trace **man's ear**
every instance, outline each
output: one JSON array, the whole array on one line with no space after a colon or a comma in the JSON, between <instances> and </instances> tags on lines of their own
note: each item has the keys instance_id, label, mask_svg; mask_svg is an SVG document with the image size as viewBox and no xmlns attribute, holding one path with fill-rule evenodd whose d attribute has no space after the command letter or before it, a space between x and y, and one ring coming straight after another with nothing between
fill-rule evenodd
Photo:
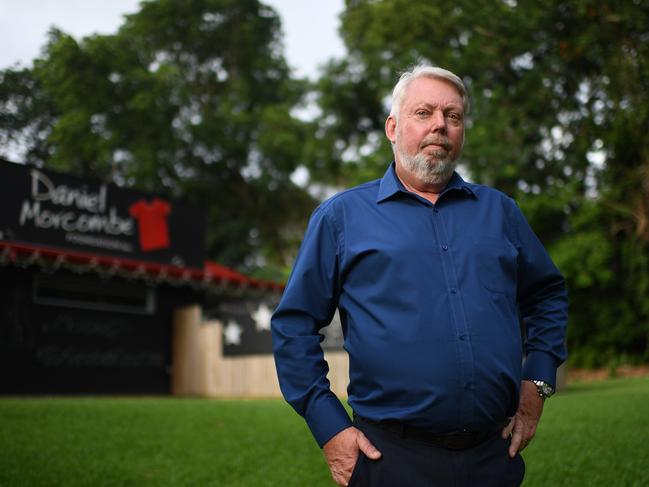
<instances>
[{"instance_id":1,"label":"man's ear","mask_svg":"<svg viewBox=\"0 0 649 487\"><path fill-rule=\"evenodd\" d=\"M389 115L385 123L385 132L386 136L391 143L394 144L396 143L396 129L397 121L393 115Z\"/></svg>"}]
</instances>

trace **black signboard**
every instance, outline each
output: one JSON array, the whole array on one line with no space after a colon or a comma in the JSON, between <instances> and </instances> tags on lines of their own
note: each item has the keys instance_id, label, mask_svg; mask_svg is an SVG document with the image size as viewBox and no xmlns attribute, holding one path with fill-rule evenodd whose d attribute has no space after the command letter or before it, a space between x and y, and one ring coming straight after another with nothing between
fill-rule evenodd
<instances>
[{"instance_id":1,"label":"black signboard","mask_svg":"<svg viewBox=\"0 0 649 487\"><path fill-rule=\"evenodd\" d=\"M2 200L0 211L0 240L61 248L89 253L203 269L205 256L205 214L204 210L159 197L121 188L114 185L82 179L36 167L0 161L0 193Z\"/></svg>"},{"instance_id":2,"label":"black signboard","mask_svg":"<svg viewBox=\"0 0 649 487\"><path fill-rule=\"evenodd\" d=\"M271 332L271 320L272 312L277 305L277 301L265 300L230 300L221 304L214 316L223 323L223 356L241 356L263 354L271 354L273 350ZM342 330L337 312L330 325L322 328L321 333L323 337L322 348L326 350L340 350L343 346Z\"/></svg>"},{"instance_id":3,"label":"black signboard","mask_svg":"<svg viewBox=\"0 0 649 487\"><path fill-rule=\"evenodd\" d=\"M0 266L0 394L65 393L146 393L165 394L169 392L171 383L170 374L172 359L172 309L188 300L191 295L176 288L161 286L154 287L156 305L147 313L131 313L117 306L112 311L102 299L118 289L144 285L117 278L105 279L90 275L79 275L62 271L52 274L42 274L35 268L23 269ZM96 300L86 299L86 307L76 306L70 295L54 296L47 304L38 289L40 277L55 281L86 282L88 289L97 292Z\"/></svg>"}]
</instances>

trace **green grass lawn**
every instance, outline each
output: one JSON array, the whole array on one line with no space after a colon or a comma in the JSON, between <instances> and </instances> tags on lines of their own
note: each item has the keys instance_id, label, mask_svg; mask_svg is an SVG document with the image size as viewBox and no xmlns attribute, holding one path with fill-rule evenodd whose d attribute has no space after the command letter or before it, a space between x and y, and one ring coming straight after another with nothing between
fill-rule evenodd
<instances>
[{"instance_id":1,"label":"green grass lawn","mask_svg":"<svg viewBox=\"0 0 649 487\"><path fill-rule=\"evenodd\" d=\"M524 452L527 469L524 487L569 486L649 487L649 378L628 379L612 379L608 381L576 384L569 387L567 392L559 394L547 401L539 429L533 442Z\"/></svg>"},{"instance_id":2,"label":"green grass lawn","mask_svg":"<svg viewBox=\"0 0 649 487\"><path fill-rule=\"evenodd\" d=\"M330 486L329 474L320 452L303 422L286 404L279 400L242 401L163 398L2 398L0 402L0 486L178 486L182 485L243 486ZM649 378L578 384L549 401L536 439L526 451L527 474L524 486L649 486Z\"/></svg>"}]
</instances>

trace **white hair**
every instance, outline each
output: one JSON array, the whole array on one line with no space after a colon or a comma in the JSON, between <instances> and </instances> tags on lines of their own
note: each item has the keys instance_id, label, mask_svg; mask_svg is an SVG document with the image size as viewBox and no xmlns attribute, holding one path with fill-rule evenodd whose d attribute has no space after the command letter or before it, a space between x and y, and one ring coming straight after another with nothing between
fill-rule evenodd
<instances>
[{"instance_id":1,"label":"white hair","mask_svg":"<svg viewBox=\"0 0 649 487\"><path fill-rule=\"evenodd\" d=\"M401 74L400 78L394 87L392 95L392 105L390 115L398 120L398 114L408 87L413 81L419 78L427 78L440 79L448 81L454 85L461 96L465 115L469 110L469 101L466 88L462 80L455 74L445 69L439 67L426 64L418 64Z\"/></svg>"}]
</instances>

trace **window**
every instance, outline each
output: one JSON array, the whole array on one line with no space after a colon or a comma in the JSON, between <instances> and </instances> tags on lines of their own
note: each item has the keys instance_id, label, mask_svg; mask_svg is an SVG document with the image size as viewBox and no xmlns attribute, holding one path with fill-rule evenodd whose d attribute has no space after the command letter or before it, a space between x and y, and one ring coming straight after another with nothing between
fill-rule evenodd
<instances>
[{"instance_id":1,"label":"window","mask_svg":"<svg viewBox=\"0 0 649 487\"><path fill-rule=\"evenodd\" d=\"M103 279L92 276L79 276L56 273L54 274L38 274L33 281L33 301L37 304L137 314L153 314L156 308L154 287L141 282L131 282L113 279Z\"/></svg>"}]
</instances>

